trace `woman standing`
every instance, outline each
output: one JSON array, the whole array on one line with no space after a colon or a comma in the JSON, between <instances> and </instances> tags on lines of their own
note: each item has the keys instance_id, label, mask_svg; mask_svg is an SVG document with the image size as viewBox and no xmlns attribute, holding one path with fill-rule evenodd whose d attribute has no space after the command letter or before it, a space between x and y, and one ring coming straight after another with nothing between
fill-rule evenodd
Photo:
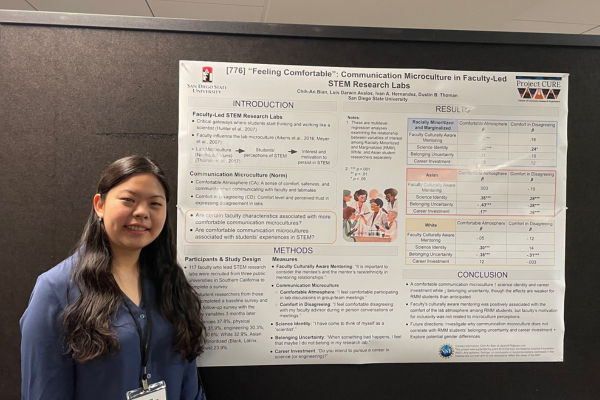
<instances>
[{"instance_id":1,"label":"woman standing","mask_svg":"<svg viewBox=\"0 0 600 400\"><path fill-rule=\"evenodd\" d=\"M205 400L203 388L199 383L195 359L202 353L205 329L201 317L201 304L198 295L190 285L176 259L176 251L167 212L170 190L162 170L148 158L133 156L115 161L102 174L93 203L93 207L76 251L72 256L38 278L27 309L20 321L22 336L22 400L88 400L123 399L138 396L148 387L156 389L156 399L166 391L167 400Z\"/></svg>"}]
</instances>

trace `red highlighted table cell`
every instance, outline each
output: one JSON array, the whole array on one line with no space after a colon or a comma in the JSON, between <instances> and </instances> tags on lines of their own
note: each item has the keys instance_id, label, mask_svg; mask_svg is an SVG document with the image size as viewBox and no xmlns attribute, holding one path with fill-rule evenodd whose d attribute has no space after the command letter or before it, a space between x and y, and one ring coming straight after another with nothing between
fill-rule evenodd
<instances>
[{"instance_id":1,"label":"red highlighted table cell","mask_svg":"<svg viewBox=\"0 0 600 400\"><path fill-rule=\"evenodd\" d=\"M407 182L406 215L413 215L520 216L555 216L556 171L459 169L408 168L407 173Z\"/></svg>"}]
</instances>

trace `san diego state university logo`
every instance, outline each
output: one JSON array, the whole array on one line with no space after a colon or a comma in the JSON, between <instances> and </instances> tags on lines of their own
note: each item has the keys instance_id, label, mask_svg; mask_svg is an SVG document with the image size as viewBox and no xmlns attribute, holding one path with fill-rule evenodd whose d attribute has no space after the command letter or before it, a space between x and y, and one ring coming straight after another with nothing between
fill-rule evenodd
<instances>
[{"instance_id":1,"label":"san diego state university logo","mask_svg":"<svg viewBox=\"0 0 600 400\"><path fill-rule=\"evenodd\" d=\"M213 82L213 71L212 67L203 67L202 70L202 82L209 83Z\"/></svg>"},{"instance_id":2,"label":"san diego state university logo","mask_svg":"<svg viewBox=\"0 0 600 400\"><path fill-rule=\"evenodd\" d=\"M449 344L443 344L439 349L439 354L441 358L448 359L451 357L452 357L453 353L454 353L453 346Z\"/></svg>"},{"instance_id":3,"label":"san diego state university logo","mask_svg":"<svg viewBox=\"0 0 600 400\"><path fill-rule=\"evenodd\" d=\"M517 84L517 89L521 99L525 99L534 101L537 100L558 100L561 91L562 77L544 77L522 76L516 76Z\"/></svg>"}]
</instances>

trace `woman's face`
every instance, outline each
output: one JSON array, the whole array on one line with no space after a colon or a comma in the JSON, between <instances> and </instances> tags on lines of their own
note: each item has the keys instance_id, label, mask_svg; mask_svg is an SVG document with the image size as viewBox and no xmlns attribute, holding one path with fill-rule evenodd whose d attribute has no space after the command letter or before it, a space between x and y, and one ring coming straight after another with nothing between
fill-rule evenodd
<instances>
[{"instance_id":1,"label":"woman's face","mask_svg":"<svg viewBox=\"0 0 600 400\"><path fill-rule=\"evenodd\" d=\"M376 202L372 201L370 204L371 210L373 210L375 212L379 212L380 208L380 207Z\"/></svg>"},{"instance_id":2,"label":"woman's face","mask_svg":"<svg viewBox=\"0 0 600 400\"><path fill-rule=\"evenodd\" d=\"M113 250L138 251L155 240L162 230L166 219L166 201L164 189L156 177L150 174L141 174L132 177L111 189L103 201L98 193L94 198L94 205L97 215L103 219L106 232Z\"/></svg>"},{"instance_id":3,"label":"woman's face","mask_svg":"<svg viewBox=\"0 0 600 400\"><path fill-rule=\"evenodd\" d=\"M361 203L366 201L366 196L367 198L366 194L362 194L364 195L359 195L358 198L359 200L357 201L361 202Z\"/></svg>"}]
</instances>

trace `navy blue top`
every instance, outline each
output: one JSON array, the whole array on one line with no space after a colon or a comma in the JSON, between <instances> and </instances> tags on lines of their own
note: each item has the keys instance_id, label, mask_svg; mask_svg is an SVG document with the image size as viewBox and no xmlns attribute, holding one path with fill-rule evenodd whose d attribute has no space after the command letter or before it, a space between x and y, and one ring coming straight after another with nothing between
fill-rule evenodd
<instances>
[{"instance_id":1,"label":"navy blue top","mask_svg":"<svg viewBox=\"0 0 600 400\"><path fill-rule=\"evenodd\" d=\"M120 342L120 350L103 360L94 360L83 363L75 362L65 350L61 314L70 299L71 303L79 294L77 287L70 281L74 257L72 256L38 278L28 306L20 321L21 337L22 400L124 400L127 392L141 387L142 366L139 335L132 317L124 303L119 308L110 327ZM165 380L167 387L167 399L172 400L206 400L203 388L198 382L196 361L189 362L172 349L173 325L158 311L155 290L150 281L143 280L146 304L135 305L130 299L126 299L146 338L148 326L146 312L152 310L152 335L147 370L149 384Z\"/></svg>"}]
</instances>

